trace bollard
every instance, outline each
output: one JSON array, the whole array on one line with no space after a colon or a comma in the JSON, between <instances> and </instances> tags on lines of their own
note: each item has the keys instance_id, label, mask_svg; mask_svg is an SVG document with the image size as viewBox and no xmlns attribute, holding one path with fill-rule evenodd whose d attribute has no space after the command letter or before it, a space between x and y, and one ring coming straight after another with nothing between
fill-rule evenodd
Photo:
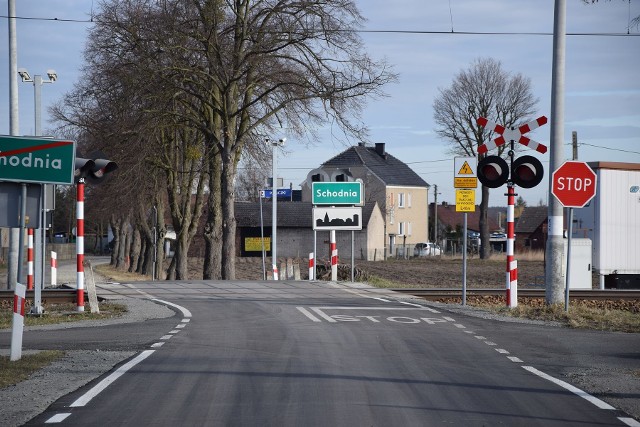
<instances>
[{"instance_id":1,"label":"bollard","mask_svg":"<svg viewBox=\"0 0 640 427\"><path fill-rule=\"evenodd\" d=\"M34 230L31 228L27 229L28 235L27 258L27 290L34 290L34 251L33 253L34 247Z\"/></svg>"},{"instance_id":2,"label":"bollard","mask_svg":"<svg viewBox=\"0 0 640 427\"><path fill-rule=\"evenodd\" d=\"M309 254L309 273L308 278L309 276L309 281L315 280L314 273L314 263L315 261L313 252L312 252L310 253Z\"/></svg>"},{"instance_id":3,"label":"bollard","mask_svg":"<svg viewBox=\"0 0 640 427\"><path fill-rule=\"evenodd\" d=\"M26 296L26 286L17 282L14 294L13 314L12 325L12 334L10 356L10 361L16 361L21 359L23 333L24 327L24 320Z\"/></svg>"},{"instance_id":4,"label":"bollard","mask_svg":"<svg viewBox=\"0 0 640 427\"><path fill-rule=\"evenodd\" d=\"M51 251L51 286L54 287L57 285L57 254L55 251Z\"/></svg>"},{"instance_id":5,"label":"bollard","mask_svg":"<svg viewBox=\"0 0 640 427\"><path fill-rule=\"evenodd\" d=\"M337 281L338 279L337 275L338 253L336 245L336 237L335 230L330 230L330 239L331 261L331 281Z\"/></svg>"}]
</instances>

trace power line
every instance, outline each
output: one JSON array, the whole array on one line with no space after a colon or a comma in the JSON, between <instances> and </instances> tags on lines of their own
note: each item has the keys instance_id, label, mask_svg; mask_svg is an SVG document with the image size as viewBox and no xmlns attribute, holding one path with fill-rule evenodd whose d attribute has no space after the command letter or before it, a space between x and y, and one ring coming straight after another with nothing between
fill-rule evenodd
<instances>
[{"instance_id":1,"label":"power line","mask_svg":"<svg viewBox=\"0 0 640 427\"><path fill-rule=\"evenodd\" d=\"M552 32L510 32L488 31L454 31L453 29L450 31L426 30L352 30L333 30L337 32L351 32L365 34L401 34L424 35L505 35L509 36L516 35L543 36L553 36ZM94 19L80 19L41 17L16 16L15 19L21 20L44 21L61 22L84 23L95 23ZM566 36L591 36L614 37L633 37L640 36L640 33L617 33L577 32L566 33ZM0 18L8 19L9 15L0 15Z\"/></svg>"},{"instance_id":2,"label":"power line","mask_svg":"<svg viewBox=\"0 0 640 427\"><path fill-rule=\"evenodd\" d=\"M614 148L601 146L585 143L580 143L577 145L583 145L592 147L597 148L605 149L609 150L622 152L634 154L640 154L640 152L628 150Z\"/></svg>"}]
</instances>

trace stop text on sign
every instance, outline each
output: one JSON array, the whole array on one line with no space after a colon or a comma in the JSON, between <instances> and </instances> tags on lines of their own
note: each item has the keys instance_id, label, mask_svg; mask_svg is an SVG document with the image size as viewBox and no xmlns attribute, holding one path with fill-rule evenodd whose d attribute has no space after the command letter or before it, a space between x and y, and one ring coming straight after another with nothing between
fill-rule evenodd
<instances>
[{"instance_id":1,"label":"stop text on sign","mask_svg":"<svg viewBox=\"0 0 640 427\"><path fill-rule=\"evenodd\" d=\"M560 177L557 180L557 189L563 191L561 190L574 191L589 191L594 181L589 178Z\"/></svg>"}]
</instances>

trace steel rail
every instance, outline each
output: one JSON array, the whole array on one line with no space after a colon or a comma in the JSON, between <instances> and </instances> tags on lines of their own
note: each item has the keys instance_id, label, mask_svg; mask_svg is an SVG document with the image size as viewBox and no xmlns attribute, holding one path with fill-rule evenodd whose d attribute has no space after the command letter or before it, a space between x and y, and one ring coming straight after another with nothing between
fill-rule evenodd
<instances>
[{"instance_id":1,"label":"steel rail","mask_svg":"<svg viewBox=\"0 0 640 427\"><path fill-rule=\"evenodd\" d=\"M604 290L574 289L570 291L570 298L577 300L640 300L640 290L628 290L608 289ZM429 300L433 300L445 298L462 298L462 293L461 289L446 288L448 289L428 288L417 289L407 288L395 288L390 290L402 293L409 294ZM505 296L505 289L472 289L467 289L467 296ZM545 298L545 289L522 289L521 287L518 291L518 297L523 298Z\"/></svg>"}]
</instances>

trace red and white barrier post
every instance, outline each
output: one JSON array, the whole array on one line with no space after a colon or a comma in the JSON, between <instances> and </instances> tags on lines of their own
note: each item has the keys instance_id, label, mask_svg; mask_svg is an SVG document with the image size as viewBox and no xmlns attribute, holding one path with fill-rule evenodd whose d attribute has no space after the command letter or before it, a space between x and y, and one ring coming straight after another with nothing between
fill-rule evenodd
<instances>
[{"instance_id":1,"label":"red and white barrier post","mask_svg":"<svg viewBox=\"0 0 640 427\"><path fill-rule=\"evenodd\" d=\"M28 235L27 258L27 290L34 290L34 231L32 228L28 228L27 231Z\"/></svg>"},{"instance_id":2,"label":"red and white barrier post","mask_svg":"<svg viewBox=\"0 0 640 427\"><path fill-rule=\"evenodd\" d=\"M309 254L309 281L311 281L315 280L314 273L314 262L315 264L314 253L312 252L310 253Z\"/></svg>"},{"instance_id":3,"label":"red and white barrier post","mask_svg":"<svg viewBox=\"0 0 640 427\"><path fill-rule=\"evenodd\" d=\"M14 294L13 314L12 323L12 334L10 356L10 361L16 361L21 359L23 333L26 296L26 286L17 282Z\"/></svg>"},{"instance_id":4,"label":"red and white barrier post","mask_svg":"<svg viewBox=\"0 0 640 427\"><path fill-rule=\"evenodd\" d=\"M84 185L84 178L80 178L77 184L77 210L76 244L77 264L77 312L84 312L84 268L83 264L84 258Z\"/></svg>"},{"instance_id":5,"label":"red and white barrier post","mask_svg":"<svg viewBox=\"0 0 640 427\"><path fill-rule=\"evenodd\" d=\"M54 287L57 285L57 254L55 251L51 251L51 286Z\"/></svg>"},{"instance_id":6,"label":"red and white barrier post","mask_svg":"<svg viewBox=\"0 0 640 427\"><path fill-rule=\"evenodd\" d=\"M336 230L330 230L330 240L331 262L331 281L338 281L337 271L338 259L338 253L336 245Z\"/></svg>"},{"instance_id":7,"label":"red and white barrier post","mask_svg":"<svg viewBox=\"0 0 640 427\"><path fill-rule=\"evenodd\" d=\"M506 278L506 303L509 308L513 308L517 307L517 262L514 258L515 236L514 218L515 196L515 190L513 185L509 183L508 188L507 231L507 255Z\"/></svg>"}]
</instances>

